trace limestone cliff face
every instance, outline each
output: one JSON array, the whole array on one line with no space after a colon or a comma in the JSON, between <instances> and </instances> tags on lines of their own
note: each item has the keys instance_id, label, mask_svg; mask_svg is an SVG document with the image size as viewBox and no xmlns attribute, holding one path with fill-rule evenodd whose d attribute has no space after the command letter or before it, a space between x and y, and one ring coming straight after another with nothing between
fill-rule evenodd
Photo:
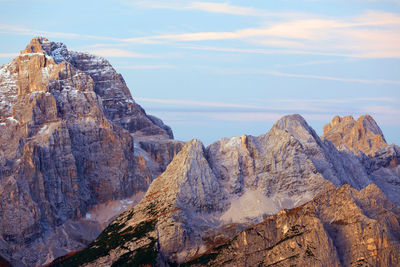
<instances>
[{"instance_id":1,"label":"limestone cliff face","mask_svg":"<svg viewBox=\"0 0 400 267\"><path fill-rule=\"evenodd\" d=\"M167 168L165 172L154 180L142 200L133 209L122 214L106 228L104 232L86 249L64 259L59 259L56 266L74 266L87 264L91 266L106 266L124 264L155 264L162 265L171 262L181 262L199 253L206 237L210 236L214 237L215 233L206 233L211 229L219 227L218 221L212 216L217 212L223 211L226 202L225 195L207 161L203 144L197 140L192 140L185 145Z\"/></svg>"},{"instance_id":2,"label":"limestone cliff face","mask_svg":"<svg viewBox=\"0 0 400 267\"><path fill-rule=\"evenodd\" d=\"M374 185L370 185L359 192L347 185L329 191L317 197L313 200L295 209L284 210L262 222L245 230L228 242L215 247L188 262L182 266L398 266L400 262L400 209L387 200L384 194Z\"/></svg>"},{"instance_id":3,"label":"limestone cliff face","mask_svg":"<svg viewBox=\"0 0 400 267\"><path fill-rule=\"evenodd\" d=\"M363 115L356 122L351 115L342 118L337 116L332 120L332 124L327 124L324 128L324 133L323 140L330 140L341 152L351 151L356 154L358 159L362 164L372 183L376 184L387 196L394 204L400 205L400 196L398 193L400 190L400 148L396 145L388 145L385 140L381 130L372 117L368 115Z\"/></svg>"},{"instance_id":4,"label":"limestone cliff face","mask_svg":"<svg viewBox=\"0 0 400 267\"><path fill-rule=\"evenodd\" d=\"M44 38L35 38L17 58L0 68L0 254L16 264L31 265L39 264L83 246L82 242L87 244L95 237L101 228L93 226L94 234L89 230L87 235L64 236L65 230L58 229L71 220L77 220L85 216L87 212L98 204L117 199L127 198L138 192L146 191L151 181L163 171L172 158L182 148L182 143L173 141L171 129L156 118L147 115L141 107L135 103L123 79L106 60L88 54L69 51L64 44L51 42ZM156 145L155 150L147 152L138 143L139 138L143 142L150 138ZM159 155L159 159L155 159L151 153Z\"/></svg>"},{"instance_id":5,"label":"limestone cliff face","mask_svg":"<svg viewBox=\"0 0 400 267\"><path fill-rule=\"evenodd\" d=\"M162 174L152 182L145 196L137 206L121 215L86 249L71 257L60 259L59 263L63 266L86 264L90 266L109 266L135 262L141 259L143 264L153 264L164 265L189 262L216 245L225 243L242 229L263 221L268 217L282 210L299 206L326 192L347 183L360 190L373 182L362 160L349 151L338 151L330 141L322 141L300 115L288 115L279 120L267 134L258 137L246 136L222 139L206 148L197 139L187 143ZM321 244L328 248L327 252L320 251L322 257L332 257L331 265L336 266L342 264L333 245L328 236L324 236ZM324 224L312 224L307 231L315 231L308 239L319 238L319 231L324 231ZM327 197L321 205L328 207L336 202ZM275 261L293 256L288 254L281 254ZM304 228L292 228L293 234L299 234ZM277 242L284 237L279 235L272 240L263 242ZM356 194L356 190L347 188L351 192ZM341 200L341 196L335 197L336 201ZM301 244L306 250L307 244ZM243 265L239 260L237 266Z\"/></svg>"},{"instance_id":6,"label":"limestone cliff face","mask_svg":"<svg viewBox=\"0 0 400 267\"><path fill-rule=\"evenodd\" d=\"M267 134L256 137L250 136L234 137L230 139L225 138L210 145L207 149L208 158L212 169L229 193L229 196L235 198L230 209L223 218L237 222L249 215L239 210L240 206L256 205L251 201L261 201L259 212L263 209L265 214L273 214L284 208L291 208L303 204L333 185L338 186L345 184L349 184L356 188L361 189L371 182L361 162L352 154L339 151L329 142L322 141L315 132L300 115L288 115L279 120ZM257 195L258 191L264 198L260 199ZM238 200L234 196L239 196Z\"/></svg>"},{"instance_id":7,"label":"limestone cliff face","mask_svg":"<svg viewBox=\"0 0 400 267\"><path fill-rule=\"evenodd\" d=\"M379 150L388 146L381 130L373 118L368 115L364 115L355 120L350 116L341 117L337 116L333 118L332 123L324 126L323 131L324 133L323 138L329 140L337 147L345 146L356 154L361 151L367 155L372 156Z\"/></svg>"}]
</instances>

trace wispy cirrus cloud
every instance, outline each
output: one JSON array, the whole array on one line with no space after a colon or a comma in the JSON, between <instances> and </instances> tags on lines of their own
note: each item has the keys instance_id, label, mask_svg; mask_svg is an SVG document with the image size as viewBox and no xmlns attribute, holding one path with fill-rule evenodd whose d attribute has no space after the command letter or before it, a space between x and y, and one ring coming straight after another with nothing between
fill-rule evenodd
<instances>
[{"instance_id":1,"label":"wispy cirrus cloud","mask_svg":"<svg viewBox=\"0 0 400 267\"><path fill-rule=\"evenodd\" d=\"M12 58L18 56L18 54L16 53L0 53L0 58Z\"/></svg>"},{"instance_id":2,"label":"wispy cirrus cloud","mask_svg":"<svg viewBox=\"0 0 400 267\"><path fill-rule=\"evenodd\" d=\"M397 104L398 99L391 97L365 97L341 99L322 99L318 98L300 99L272 99L268 100L263 103L253 104L242 104L228 102L210 101L202 101L190 99L172 99L136 97L135 100L146 103L164 104L178 108L197 107L193 110L197 111L201 108L219 108L240 111L246 110L246 112L275 111L307 111L330 112L331 110L322 108L319 106L325 106L328 104L359 104L363 105L371 103L380 103Z\"/></svg>"},{"instance_id":3,"label":"wispy cirrus cloud","mask_svg":"<svg viewBox=\"0 0 400 267\"><path fill-rule=\"evenodd\" d=\"M361 58L360 56L355 55L348 53L344 53L326 52L314 50L308 50L286 49L275 49L269 48L271 49L255 48L245 48L223 47L210 46L196 45L179 45L180 48L194 50L214 51L217 52L238 53L253 54L276 55L286 54L309 55L331 56L338 57Z\"/></svg>"},{"instance_id":4,"label":"wispy cirrus cloud","mask_svg":"<svg viewBox=\"0 0 400 267\"><path fill-rule=\"evenodd\" d=\"M235 5L228 2L218 3L214 2L200 1L179 1L175 0L169 1L128 1L123 1L130 5L153 9L166 9L187 11L188 10L201 11L210 13L214 13L236 15L246 16L265 17L290 17L307 16L303 13L297 12L271 12L271 11L259 8L250 7Z\"/></svg>"},{"instance_id":5,"label":"wispy cirrus cloud","mask_svg":"<svg viewBox=\"0 0 400 267\"><path fill-rule=\"evenodd\" d=\"M397 119L400 117L400 109L397 107L385 105L386 106L380 105L368 105L361 108L361 112L370 114L372 115L383 124L393 126L400 126L400 120Z\"/></svg>"},{"instance_id":6,"label":"wispy cirrus cloud","mask_svg":"<svg viewBox=\"0 0 400 267\"><path fill-rule=\"evenodd\" d=\"M400 42L400 15L387 12L369 11L360 15L344 18L330 18L311 16L311 18L292 18L275 21L260 22L264 26L240 29L233 31L211 31L167 34L151 35L151 36L127 38L123 40L126 42L138 43L143 42L164 42L195 43L209 41L215 41L234 40L246 43L247 46L254 45L268 47L275 47L295 53L316 53L330 55L336 54L353 57L372 58L387 58L391 57L400 58L400 46L396 45ZM242 52L251 52L260 53L261 49L247 49L242 49Z\"/></svg>"},{"instance_id":7,"label":"wispy cirrus cloud","mask_svg":"<svg viewBox=\"0 0 400 267\"><path fill-rule=\"evenodd\" d=\"M133 58L156 58L157 56L152 55L148 54L138 53L128 50L113 48L104 48L102 49L92 49L87 52L89 52L95 55L96 55L109 58L110 57L114 57Z\"/></svg>"},{"instance_id":8,"label":"wispy cirrus cloud","mask_svg":"<svg viewBox=\"0 0 400 267\"><path fill-rule=\"evenodd\" d=\"M135 99L142 102L158 103L163 104L178 105L191 106L212 107L233 108L238 108L255 109L262 108L262 107L251 105L249 105L230 103L223 102L207 101L190 100L184 99L168 99L148 98L136 97Z\"/></svg>"},{"instance_id":9,"label":"wispy cirrus cloud","mask_svg":"<svg viewBox=\"0 0 400 267\"><path fill-rule=\"evenodd\" d=\"M118 69L150 69L148 70L155 69L172 69L177 68L176 66L169 64L156 64L152 65L135 65L121 66L117 66Z\"/></svg>"},{"instance_id":10,"label":"wispy cirrus cloud","mask_svg":"<svg viewBox=\"0 0 400 267\"><path fill-rule=\"evenodd\" d=\"M226 69L213 68L209 68L209 70L215 73L223 74L228 75L267 75L279 77L284 77L302 79L311 79L332 81L353 83L372 84L383 84L400 85L400 80L375 79L345 78L347 77L330 76L314 74L291 73L272 70L264 69L232 69L224 68Z\"/></svg>"},{"instance_id":11,"label":"wispy cirrus cloud","mask_svg":"<svg viewBox=\"0 0 400 267\"><path fill-rule=\"evenodd\" d=\"M84 34L73 33L67 32L58 32L41 30L33 29L28 27L24 27L16 25L4 24L0 24L0 34L11 34L29 36L42 36L52 38L56 38L79 39L83 39L87 40L90 39L94 40L98 40L117 41L117 42L122 41L122 39L110 37L103 36L99 36Z\"/></svg>"},{"instance_id":12,"label":"wispy cirrus cloud","mask_svg":"<svg viewBox=\"0 0 400 267\"><path fill-rule=\"evenodd\" d=\"M238 53L285 54L312 54L316 55L367 58L400 58L400 15L394 13L371 10L355 16L342 18L323 17L311 14L307 17L303 16L286 16L273 12L279 19L271 19L268 15L268 19L260 18L259 27L252 27L228 31L209 31L174 33L169 33L145 36L137 36L126 38L120 38L63 32L53 32L33 29L11 25L0 24L0 33L24 35L40 35L57 38L96 40L112 41L116 46L123 45L136 44L143 45L148 44L177 45L183 48ZM235 6L228 3L194 2L185 3L167 2L158 3L136 2L135 4L163 8L168 8L206 10L210 12L226 12L234 14L251 15L259 14L260 10L250 7ZM217 40L224 46L218 47L202 46L198 43ZM244 48L232 48L226 47L226 41L237 42ZM110 55L116 55L119 51L115 51ZM134 55L127 53L127 57Z\"/></svg>"},{"instance_id":13,"label":"wispy cirrus cloud","mask_svg":"<svg viewBox=\"0 0 400 267\"><path fill-rule=\"evenodd\" d=\"M265 70L261 70L256 72L263 73L269 75L281 77L301 78L308 79L329 80L329 81L350 82L355 83L376 84L389 84L400 85L400 80L388 80L380 79L372 80L368 79L346 78L330 76L315 75L305 74L301 74L289 73L273 71Z\"/></svg>"},{"instance_id":14,"label":"wispy cirrus cloud","mask_svg":"<svg viewBox=\"0 0 400 267\"><path fill-rule=\"evenodd\" d=\"M313 104L317 103L322 104L332 103L339 104L356 103L365 102L379 102L394 103L398 101L396 98L390 97L362 97L361 98L357 98L335 99L327 99L329 98L323 99L319 98L305 99L279 99L275 100L275 102L280 103L297 103L301 102L302 103Z\"/></svg>"},{"instance_id":15,"label":"wispy cirrus cloud","mask_svg":"<svg viewBox=\"0 0 400 267\"><path fill-rule=\"evenodd\" d=\"M396 119L400 116L400 109L397 108L397 99L390 97L372 97L368 98L332 99L271 99L266 101L263 105L259 104L241 104L225 102L206 101L202 101L183 99L166 99L144 98L136 98L137 101L147 103L165 104L171 107L147 107L148 112L162 112L164 118L172 118L167 122L176 123L192 123L197 124L209 120L225 122L264 122L273 123L286 114L298 113L305 117L308 121L329 122L336 114L351 114L355 116L360 116L366 114L371 114L381 125L395 126L399 126L400 122ZM345 107L349 104L354 104L352 111ZM380 106L375 104L380 102ZM190 114L189 118L187 114Z\"/></svg>"}]
</instances>

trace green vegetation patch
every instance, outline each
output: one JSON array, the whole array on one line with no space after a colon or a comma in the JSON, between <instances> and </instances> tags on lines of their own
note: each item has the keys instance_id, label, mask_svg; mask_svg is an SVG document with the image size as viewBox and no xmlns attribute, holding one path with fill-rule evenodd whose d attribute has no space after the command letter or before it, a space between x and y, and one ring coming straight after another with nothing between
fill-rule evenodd
<instances>
[{"instance_id":1,"label":"green vegetation patch","mask_svg":"<svg viewBox=\"0 0 400 267\"><path fill-rule=\"evenodd\" d=\"M151 243L147 246L139 248L134 251L128 252L124 254L115 262L110 266L113 267L129 267L127 266L134 267L145 266L149 265L151 266L155 266L157 258L157 250L155 247L155 241L156 240L152 239Z\"/></svg>"},{"instance_id":2,"label":"green vegetation patch","mask_svg":"<svg viewBox=\"0 0 400 267\"><path fill-rule=\"evenodd\" d=\"M156 216L158 213L157 208L156 210L157 203L155 202L151 202L146 206L145 210L148 215L152 216Z\"/></svg>"},{"instance_id":3,"label":"green vegetation patch","mask_svg":"<svg viewBox=\"0 0 400 267\"><path fill-rule=\"evenodd\" d=\"M124 244L128 241L134 239L139 239L145 237L147 233L155 230L156 220L152 220L150 221L145 221L141 222L138 226L134 228L130 226L120 233L120 230L124 228L126 224L121 224L115 223L111 224L101 233L97 239L90 244L87 248L60 262L53 266L79 266L93 261L101 257L108 255L109 251L114 249Z\"/></svg>"},{"instance_id":4,"label":"green vegetation patch","mask_svg":"<svg viewBox=\"0 0 400 267\"><path fill-rule=\"evenodd\" d=\"M143 221L136 226L135 230L131 233L132 237L139 239L145 236L147 233L155 230L156 220L151 220L149 221Z\"/></svg>"}]
</instances>

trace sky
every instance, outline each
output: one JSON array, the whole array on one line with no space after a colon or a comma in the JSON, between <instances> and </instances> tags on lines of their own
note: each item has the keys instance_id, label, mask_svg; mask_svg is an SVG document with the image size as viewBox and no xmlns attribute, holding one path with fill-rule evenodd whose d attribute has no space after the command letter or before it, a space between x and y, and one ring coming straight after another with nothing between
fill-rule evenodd
<instances>
[{"instance_id":1,"label":"sky","mask_svg":"<svg viewBox=\"0 0 400 267\"><path fill-rule=\"evenodd\" d=\"M187 140L198 138L207 145L223 137L239 136L244 134L257 135L266 133L279 118L287 114L300 113L321 136L323 125L329 122L336 115L352 115L355 119L364 114L371 114L382 129L388 143L400 144L400 0L295 0L199 1L145 1L123 0L110 1L0 0L0 64L6 64L36 36L44 36L50 40L65 43L70 50L89 52L106 58L124 78L134 98L149 114L156 115L172 128L176 139Z\"/></svg>"}]
</instances>

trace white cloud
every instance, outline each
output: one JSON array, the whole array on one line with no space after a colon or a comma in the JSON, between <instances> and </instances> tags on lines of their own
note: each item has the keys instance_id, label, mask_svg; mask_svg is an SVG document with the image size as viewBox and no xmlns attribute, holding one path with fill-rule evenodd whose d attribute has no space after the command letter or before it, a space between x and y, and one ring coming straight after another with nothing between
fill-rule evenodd
<instances>
[{"instance_id":1,"label":"white cloud","mask_svg":"<svg viewBox=\"0 0 400 267\"><path fill-rule=\"evenodd\" d=\"M244 122L257 121L264 121L273 122L279 120L283 115L284 117L285 113L263 112L247 112L243 113L237 112L233 115L232 116L232 112L222 112L218 113L213 113L206 116L210 117L210 118L215 120L232 121Z\"/></svg>"},{"instance_id":2,"label":"white cloud","mask_svg":"<svg viewBox=\"0 0 400 267\"><path fill-rule=\"evenodd\" d=\"M110 37L90 35L84 34L71 33L63 32L55 32L40 30L33 29L25 27L21 27L16 25L2 24L0 24L0 34L14 34L28 36L42 36L51 38L52 37L57 38L80 39L90 39L99 40L118 41L122 41L122 39L114 38Z\"/></svg>"},{"instance_id":3,"label":"white cloud","mask_svg":"<svg viewBox=\"0 0 400 267\"><path fill-rule=\"evenodd\" d=\"M277 53L287 51L293 53L337 55L341 55L351 57L374 58L387 58L391 57L400 58L400 46L396 45L400 42L400 16L393 13L373 11L368 11L363 14L347 18L319 18L311 16L311 18L285 18L285 21L265 22L263 27L246 28L233 31L211 31L155 35L144 37L138 37L123 39L127 42L166 42L193 43L207 41L236 40L250 44L268 47L276 47L282 50L273 52ZM260 53L263 49L241 49L242 52L250 52ZM235 49L230 49L234 52Z\"/></svg>"},{"instance_id":4,"label":"white cloud","mask_svg":"<svg viewBox=\"0 0 400 267\"><path fill-rule=\"evenodd\" d=\"M176 68L176 66L168 64L157 64L155 65L135 65L121 66L117 66L118 69L171 69Z\"/></svg>"},{"instance_id":5,"label":"white cloud","mask_svg":"<svg viewBox=\"0 0 400 267\"><path fill-rule=\"evenodd\" d=\"M254 109L263 108L261 107L252 105L248 105L229 103L224 102L204 101L191 100L175 99L165 99L147 98L137 97L134 99L143 102L157 103L164 104L180 105L189 106L215 107L230 108L237 108Z\"/></svg>"},{"instance_id":6,"label":"white cloud","mask_svg":"<svg viewBox=\"0 0 400 267\"><path fill-rule=\"evenodd\" d=\"M400 120L398 119L400 116L400 109L396 107L390 106L370 105L372 106L366 106L362 107L361 112L371 114L375 119L384 125L396 126L400 126Z\"/></svg>"},{"instance_id":7,"label":"white cloud","mask_svg":"<svg viewBox=\"0 0 400 267\"><path fill-rule=\"evenodd\" d=\"M210 68L209 66L208 70L212 71L212 72L221 74L230 75L246 75L250 74L269 75L279 77L284 77L304 79L310 79L323 80L343 82L357 83L370 84L385 84L400 85L400 80L373 79L348 78L332 76L321 75L313 74L308 74L290 73L271 70L261 69L234 69L222 68L224 69L216 68Z\"/></svg>"},{"instance_id":8,"label":"white cloud","mask_svg":"<svg viewBox=\"0 0 400 267\"><path fill-rule=\"evenodd\" d=\"M13 58L19 55L17 54L19 53L0 53L0 58Z\"/></svg>"},{"instance_id":9,"label":"white cloud","mask_svg":"<svg viewBox=\"0 0 400 267\"><path fill-rule=\"evenodd\" d=\"M396 98L388 97L364 97L362 98L357 98L335 99L284 99L280 99L274 100L274 102L281 103L298 103L313 104L317 103L322 104L330 103L343 104L350 103L371 102L381 102L394 103L398 101Z\"/></svg>"},{"instance_id":10,"label":"white cloud","mask_svg":"<svg viewBox=\"0 0 400 267\"><path fill-rule=\"evenodd\" d=\"M104 57L115 57L134 58L153 58L156 56L145 54L137 53L127 50L112 48L105 48L103 49L92 49L87 52L89 52L95 55L101 56Z\"/></svg>"},{"instance_id":11,"label":"white cloud","mask_svg":"<svg viewBox=\"0 0 400 267\"><path fill-rule=\"evenodd\" d=\"M263 70L258 71L258 72L274 76L283 77L301 78L310 79L328 80L335 81L346 82L350 82L371 84L391 84L400 85L400 80L373 80L365 79L347 78L328 76L313 75L305 74L301 74L287 73L274 71L264 70Z\"/></svg>"},{"instance_id":12,"label":"white cloud","mask_svg":"<svg viewBox=\"0 0 400 267\"><path fill-rule=\"evenodd\" d=\"M236 6L227 2L223 3L180 1L164 1L158 2L150 1L136 1L132 4L153 8L186 9L202 10L207 12L254 16L262 14L269 14L264 17L260 15L259 24L263 26L239 29L232 31L208 31L172 33L126 38L118 38L72 33L43 31L12 25L0 24L0 33L27 35L39 35L57 38L105 40L115 42L116 45L129 44L178 44L181 48L221 51L226 52L273 54L306 54L362 58L400 58L400 14L370 10L360 15L349 17L328 18L311 14L306 15L298 13L276 13L251 7ZM208 41L238 41L242 49L225 47L225 48L198 46L198 43ZM114 56L118 54L130 57L137 57L130 53L123 53L116 51L99 51L104 54L109 53ZM258 48L251 48L254 44Z\"/></svg>"},{"instance_id":13,"label":"white cloud","mask_svg":"<svg viewBox=\"0 0 400 267\"><path fill-rule=\"evenodd\" d=\"M172 0L168 1L123 1L127 4L134 6L138 6L151 9L162 9L181 10L183 11L188 10L201 11L210 13L214 13L236 15L246 16L265 17L293 18L296 17L307 17L308 15L298 12L272 12L268 10L257 8L234 5L228 2L218 3L214 2L196 1L183 1Z\"/></svg>"},{"instance_id":14,"label":"white cloud","mask_svg":"<svg viewBox=\"0 0 400 267\"><path fill-rule=\"evenodd\" d=\"M285 49L271 49L249 48L243 48L221 47L206 46L196 45L181 45L178 47L185 49L197 50L214 51L218 52L239 53L260 54L271 55L288 54L311 55L331 56L340 57L360 58L359 56L348 53L347 54L343 53L336 53L324 52L307 50Z\"/></svg>"}]
</instances>

